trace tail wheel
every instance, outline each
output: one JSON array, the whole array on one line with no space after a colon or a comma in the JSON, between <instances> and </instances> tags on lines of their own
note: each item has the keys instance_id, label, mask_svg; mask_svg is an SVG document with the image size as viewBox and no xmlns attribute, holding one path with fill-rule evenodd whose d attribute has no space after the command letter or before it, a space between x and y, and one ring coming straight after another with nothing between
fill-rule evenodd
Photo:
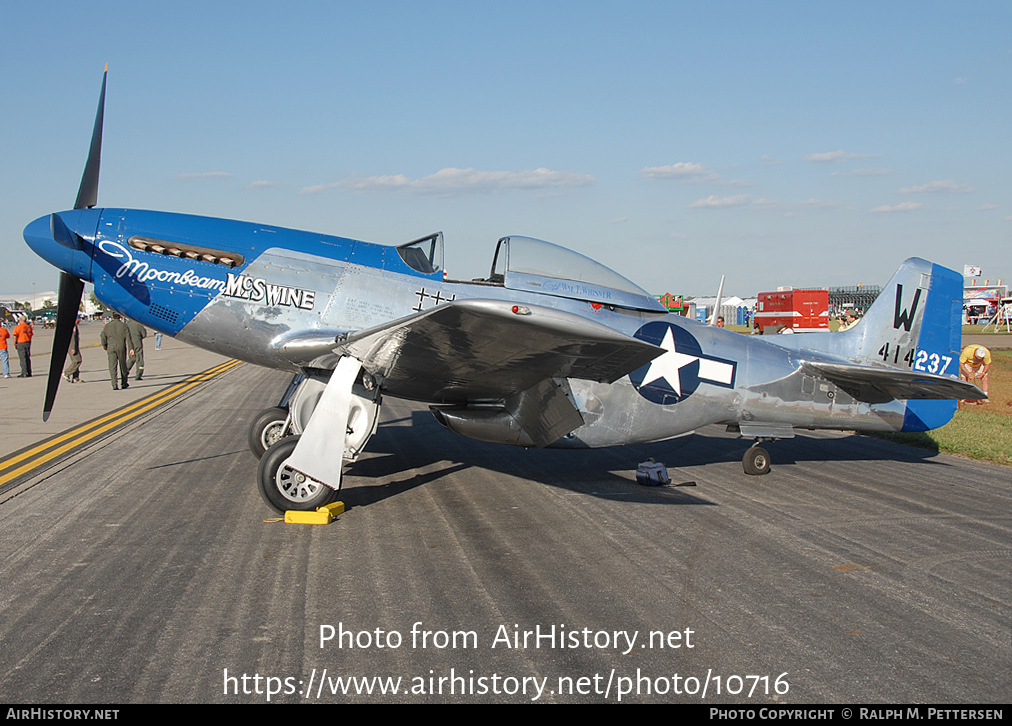
<instances>
[{"instance_id":1,"label":"tail wheel","mask_svg":"<svg viewBox=\"0 0 1012 726\"><path fill-rule=\"evenodd\" d=\"M759 446L752 446L745 454L743 458L743 466L745 474L754 475L764 475L769 473L771 460L768 452L763 448Z\"/></svg>"},{"instance_id":2,"label":"tail wheel","mask_svg":"<svg viewBox=\"0 0 1012 726\"><path fill-rule=\"evenodd\" d=\"M296 436L289 436L272 445L264 454L260 461L257 474L257 482L260 495L270 508L279 513L291 510L311 511L337 500L338 491L310 478L288 466L287 463L300 437Z\"/></svg>"},{"instance_id":3,"label":"tail wheel","mask_svg":"<svg viewBox=\"0 0 1012 726\"><path fill-rule=\"evenodd\" d=\"M284 437L288 416L288 410L281 408L270 408L261 412L251 424L248 434L248 445L251 451L258 459L262 457L265 451Z\"/></svg>"}]
</instances>

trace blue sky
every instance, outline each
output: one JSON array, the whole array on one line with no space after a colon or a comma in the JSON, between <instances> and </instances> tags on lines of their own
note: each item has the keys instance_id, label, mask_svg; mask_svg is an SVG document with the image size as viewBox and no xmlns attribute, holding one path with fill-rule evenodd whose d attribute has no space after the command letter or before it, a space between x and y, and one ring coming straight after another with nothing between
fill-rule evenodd
<instances>
[{"instance_id":1,"label":"blue sky","mask_svg":"<svg viewBox=\"0 0 1012 726\"><path fill-rule=\"evenodd\" d=\"M653 292L713 295L722 273L729 293L748 294L782 285L808 286L883 283L903 259L916 254L954 268L975 263L989 278L1012 276L1012 176L1009 171L1012 88L1012 4L1005 2L697 2L470 2L10 3L0 30L0 131L5 142L0 171L0 291L55 290L58 274L31 253L21 238L22 227L38 216L72 206L85 160L104 63L110 64L99 206L151 208L249 220L393 244L443 229L450 275L469 278L486 274L497 237L518 233L548 239L600 260Z\"/></svg>"}]
</instances>

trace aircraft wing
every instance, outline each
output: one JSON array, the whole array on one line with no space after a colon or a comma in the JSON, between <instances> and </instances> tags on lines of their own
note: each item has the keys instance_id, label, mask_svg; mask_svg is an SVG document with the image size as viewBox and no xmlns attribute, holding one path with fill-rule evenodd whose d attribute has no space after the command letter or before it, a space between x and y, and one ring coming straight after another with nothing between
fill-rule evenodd
<instances>
[{"instance_id":1,"label":"aircraft wing","mask_svg":"<svg viewBox=\"0 0 1012 726\"><path fill-rule=\"evenodd\" d=\"M895 399L901 400L916 399L952 399L981 400L986 398L986 394L973 384L946 376L901 369L812 361L804 361L801 367L809 374L821 376L844 389L858 400L874 403L880 403Z\"/></svg>"},{"instance_id":2,"label":"aircraft wing","mask_svg":"<svg viewBox=\"0 0 1012 726\"><path fill-rule=\"evenodd\" d=\"M351 335L337 345L337 351L359 359L366 370L379 379L388 395L434 403L458 403L509 398L548 379L570 377L611 383L665 352L661 348L618 332L588 318L550 308L529 305L515 307L512 303L498 300L466 300L442 304L421 313Z\"/></svg>"}]
</instances>

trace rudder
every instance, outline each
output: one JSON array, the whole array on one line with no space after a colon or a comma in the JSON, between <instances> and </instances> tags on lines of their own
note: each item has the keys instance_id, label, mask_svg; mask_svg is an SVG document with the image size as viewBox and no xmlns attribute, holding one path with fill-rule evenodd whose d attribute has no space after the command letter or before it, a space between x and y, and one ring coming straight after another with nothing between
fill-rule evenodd
<instances>
[{"instance_id":1,"label":"rudder","mask_svg":"<svg viewBox=\"0 0 1012 726\"><path fill-rule=\"evenodd\" d=\"M917 371L957 376L962 339L962 314L963 280L959 273L939 265L931 265L931 283L912 368ZM940 427L950 421L957 407L957 400L913 400L907 402L903 431L923 431Z\"/></svg>"}]
</instances>

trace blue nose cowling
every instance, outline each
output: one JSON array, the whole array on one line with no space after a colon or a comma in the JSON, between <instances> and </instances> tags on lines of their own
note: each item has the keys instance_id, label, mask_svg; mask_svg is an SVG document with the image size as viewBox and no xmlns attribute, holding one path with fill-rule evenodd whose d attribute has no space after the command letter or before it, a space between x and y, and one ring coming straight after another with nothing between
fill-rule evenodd
<instances>
[{"instance_id":1,"label":"blue nose cowling","mask_svg":"<svg viewBox=\"0 0 1012 726\"><path fill-rule=\"evenodd\" d=\"M92 244L100 215L100 210L83 209L66 211L40 217L27 225L23 233L24 238L29 247L42 258L59 269L86 281L91 281L91 256Z\"/></svg>"}]
</instances>

